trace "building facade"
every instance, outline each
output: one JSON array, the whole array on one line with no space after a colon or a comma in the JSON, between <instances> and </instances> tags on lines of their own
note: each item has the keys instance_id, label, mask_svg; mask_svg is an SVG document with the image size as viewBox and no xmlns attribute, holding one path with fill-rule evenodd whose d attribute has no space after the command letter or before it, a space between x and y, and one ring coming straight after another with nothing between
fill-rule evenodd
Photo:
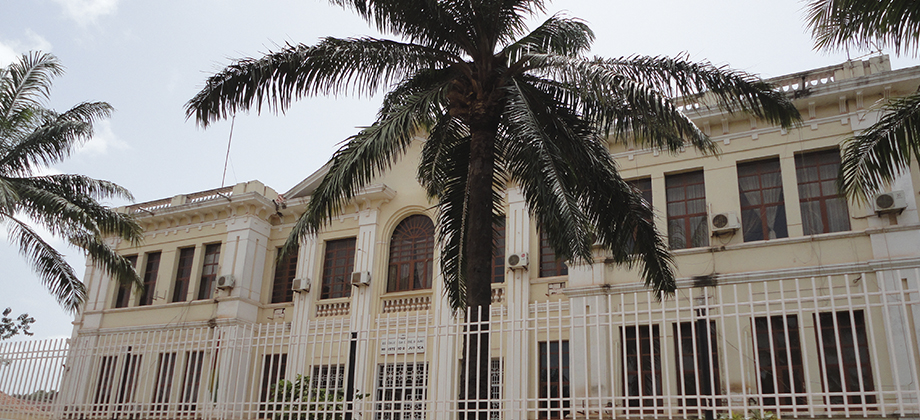
<instances>
[{"instance_id":1,"label":"building facade","mask_svg":"<svg viewBox=\"0 0 920 420\"><path fill-rule=\"evenodd\" d=\"M703 156L691 149L677 153L610 147L622 175L640 189L654 208L658 229L668 235L680 281L675 296L658 301L634 272L613 265L599 248L592 264L568 264L557 259L531 219L521 193L512 187L504 194L505 223L496 229L490 333L492 394L483 415L504 419L658 417L920 417L917 328L920 323L920 218L917 211L920 172L915 164L872 204L848 203L836 190L841 140L878 120L873 104L915 91L920 83L920 67L894 70L884 55L771 80L795 99L804 123L788 131L742 114L723 113L699 103L685 103L685 110L721 148L720 157ZM416 157L424 138L417 138L404 160L370 184L319 235L306 239L294 253L279 259L279 250L325 172L321 170L282 194L257 181L125 207L145 228L144 244L112 243L131 259L143 280L142 290L120 286L89 263L85 278L90 298L75 320L74 336L46 353L39 344L0 344L0 394L21 402L0 410L0 417L111 418L349 418L384 419L457 418L466 316L450 310L440 283L433 206L415 180ZM53 384L54 398L28 399L46 383Z\"/></svg>"}]
</instances>

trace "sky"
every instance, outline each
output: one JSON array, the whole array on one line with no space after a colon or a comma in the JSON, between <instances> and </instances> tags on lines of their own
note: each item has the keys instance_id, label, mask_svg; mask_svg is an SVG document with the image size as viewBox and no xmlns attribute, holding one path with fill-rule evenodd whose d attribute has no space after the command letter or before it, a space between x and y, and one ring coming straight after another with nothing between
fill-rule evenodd
<instances>
[{"instance_id":1,"label":"sky","mask_svg":"<svg viewBox=\"0 0 920 420\"><path fill-rule=\"evenodd\" d=\"M236 59L260 56L290 43L315 44L321 37L382 36L353 13L322 0L170 0L148 1L101 0L0 0L0 66L5 66L27 51L39 50L54 53L66 67L66 73L55 80L48 106L61 112L82 101L107 101L117 110L112 117L97 124L95 136L66 161L45 169L45 173L78 173L115 182L129 189L138 203L257 179L282 193L321 167L342 141L373 121L381 97L308 97L294 104L285 115L240 115L232 122L223 120L204 130L185 117L184 104L204 86L205 79ZM805 27L803 3L795 0L722 0L672 1L560 0L548 3L546 15L534 17L534 26L556 12L586 20L598 37L590 54L607 57L688 54L693 60L725 65L767 78L840 63L847 59L847 52L815 52ZM5 228L0 227L0 309L12 307L14 316L26 311L36 319L31 339L70 336L73 318L52 299L15 247L8 244ZM85 262L79 251L51 238L82 277ZM920 65L917 57L892 57L893 69ZM223 176L229 141L230 149L225 181ZM853 59L869 52L850 51ZM126 202L116 201L105 204L122 206Z\"/></svg>"}]
</instances>

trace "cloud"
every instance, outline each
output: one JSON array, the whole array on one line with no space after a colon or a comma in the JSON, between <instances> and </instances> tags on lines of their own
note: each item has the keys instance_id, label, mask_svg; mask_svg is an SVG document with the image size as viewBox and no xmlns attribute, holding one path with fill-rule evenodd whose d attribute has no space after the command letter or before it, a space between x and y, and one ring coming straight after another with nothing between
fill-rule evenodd
<instances>
[{"instance_id":1,"label":"cloud","mask_svg":"<svg viewBox=\"0 0 920 420\"><path fill-rule=\"evenodd\" d=\"M54 0L63 7L66 15L81 25L94 22L96 18L104 15L113 14L117 9L119 0Z\"/></svg>"},{"instance_id":2,"label":"cloud","mask_svg":"<svg viewBox=\"0 0 920 420\"><path fill-rule=\"evenodd\" d=\"M15 61L24 53L30 51L39 51L50 52L52 48L51 43L30 29L25 31L25 40L18 39L14 40L0 40L0 66L6 66Z\"/></svg>"},{"instance_id":3,"label":"cloud","mask_svg":"<svg viewBox=\"0 0 920 420\"><path fill-rule=\"evenodd\" d=\"M117 137L112 129L111 122L107 120L104 120L94 123L94 135L83 147L77 150L77 154L93 156L97 156L106 154L110 148L115 149L127 149L129 146Z\"/></svg>"}]
</instances>

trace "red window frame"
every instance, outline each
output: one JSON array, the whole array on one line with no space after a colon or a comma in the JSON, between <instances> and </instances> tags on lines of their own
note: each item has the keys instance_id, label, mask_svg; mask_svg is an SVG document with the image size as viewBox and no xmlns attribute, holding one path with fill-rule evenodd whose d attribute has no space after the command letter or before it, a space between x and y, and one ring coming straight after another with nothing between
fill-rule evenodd
<instances>
[{"instance_id":1,"label":"red window frame","mask_svg":"<svg viewBox=\"0 0 920 420\"><path fill-rule=\"evenodd\" d=\"M388 272L387 292L408 291L430 289L432 284L433 270L434 240L434 225L429 217L422 215L414 215L406 218L397 226L391 238Z\"/></svg>"},{"instance_id":2,"label":"red window frame","mask_svg":"<svg viewBox=\"0 0 920 420\"><path fill-rule=\"evenodd\" d=\"M161 252L146 253L145 270L143 280L142 294L140 298L139 306L143 306L152 304L155 296L155 289L158 272L158 268L161 256Z\"/></svg>"},{"instance_id":3,"label":"red window frame","mask_svg":"<svg viewBox=\"0 0 920 420\"><path fill-rule=\"evenodd\" d=\"M187 248L181 248L179 252L174 290L172 298L172 302L181 302L187 300L188 290L192 273L193 263L195 247L189 247Z\"/></svg>"},{"instance_id":4,"label":"red window frame","mask_svg":"<svg viewBox=\"0 0 920 420\"><path fill-rule=\"evenodd\" d=\"M769 159L737 164L738 181L741 209L743 238L745 242L760 240L765 240L788 237L788 233L783 191L780 162L778 158Z\"/></svg>"},{"instance_id":5,"label":"red window frame","mask_svg":"<svg viewBox=\"0 0 920 420\"><path fill-rule=\"evenodd\" d=\"M708 246L709 239L708 216L706 204L704 175L702 169L698 171L667 175L665 180L666 186L668 234L670 249L681 249Z\"/></svg>"},{"instance_id":6,"label":"red window frame","mask_svg":"<svg viewBox=\"0 0 920 420\"><path fill-rule=\"evenodd\" d=\"M350 279L354 268L356 245L356 238L341 239L326 241L324 256L321 290L320 299L326 299L350 297L352 287Z\"/></svg>"},{"instance_id":7,"label":"red window frame","mask_svg":"<svg viewBox=\"0 0 920 420\"><path fill-rule=\"evenodd\" d=\"M293 293L292 284L296 274L296 270L298 259L298 248L294 248L277 263L274 272L271 303L278 303L293 302ZM281 248L279 247L276 255L281 253Z\"/></svg>"},{"instance_id":8,"label":"red window frame","mask_svg":"<svg viewBox=\"0 0 920 420\"><path fill-rule=\"evenodd\" d=\"M850 230L850 220L846 199L838 192L837 183L841 161L838 149L826 150L797 154L795 158L801 214L804 234L809 235L845 231Z\"/></svg>"},{"instance_id":9,"label":"red window frame","mask_svg":"<svg viewBox=\"0 0 920 420\"><path fill-rule=\"evenodd\" d=\"M205 247L201 280L199 284L199 289L197 298L200 300L209 299L213 296L214 283L218 275L221 244L216 242L215 244L210 244Z\"/></svg>"}]
</instances>

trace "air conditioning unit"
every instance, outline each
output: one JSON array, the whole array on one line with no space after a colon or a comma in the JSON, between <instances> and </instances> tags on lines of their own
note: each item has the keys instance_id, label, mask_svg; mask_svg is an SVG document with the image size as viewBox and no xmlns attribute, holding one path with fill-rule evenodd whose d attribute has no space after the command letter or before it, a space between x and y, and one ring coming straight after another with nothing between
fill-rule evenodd
<instances>
[{"instance_id":1,"label":"air conditioning unit","mask_svg":"<svg viewBox=\"0 0 920 420\"><path fill-rule=\"evenodd\" d=\"M904 191L898 190L879 194L873 199L874 210L877 214L897 212L903 211L907 206L906 199Z\"/></svg>"},{"instance_id":2,"label":"air conditioning unit","mask_svg":"<svg viewBox=\"0 0 920 420\"><path fill-rule=\"evenodd\" d=\"M311 282L309 278L295 278L292 282L292 290L295 292L302 292L306 293L310 291L311 286Z\"/></svg>"},{"instance_id":3,"label":"air conditioning unit","mask_svg":"<svg viewBox=\"0 0 920 420\"><path fill-rule=\"evenodd\" d=\"M230 274L225 274L227 275L222 275L217 278L216 287L218 289L232 289L235 285L235 278Z\"/></svg>"},{"instance_id":4,"label":"air conditioning unit","mask_svg":"<svg viewBox=\"0 0 920 420\"><path fill-rule=\"evenodd\" d=\"M711 215L710 220L711 233L715 235L718 234L733 232L741 227L735 212L724 212Z\"/></svg>"},{"instance_id":5,"label":"air conditioning unit","mask_svg":"<svg viewBox=\"0 0 920 420\"><path fill-rule=\"evenodd\" d=\"M526 269L528 265L528 257L526 253L522 253L518 254L511 254L507 259L507 263L510 269Z\"/></svg>"},{"instance_id":6,"label":"air conditioning unit","mask_svg":"<svg viewBox=\"0 0 920 420\"><path fill-rule=\"evenodd\" d=\"M370 284L371 278L370 272L364 271L361 271L352 273L351 282L353 286L367 286Z\"/></svg>"}]
</instances>

